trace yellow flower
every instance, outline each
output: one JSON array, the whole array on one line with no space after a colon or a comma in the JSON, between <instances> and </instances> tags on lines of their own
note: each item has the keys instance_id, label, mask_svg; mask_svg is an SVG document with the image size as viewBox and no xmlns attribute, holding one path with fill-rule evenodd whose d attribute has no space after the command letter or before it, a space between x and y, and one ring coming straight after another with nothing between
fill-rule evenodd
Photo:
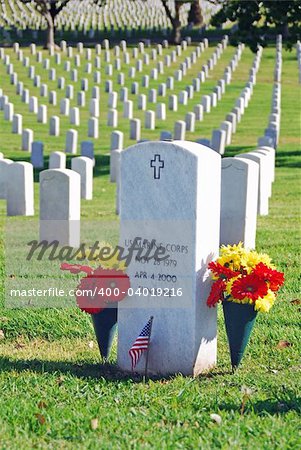
<instances>
[{"instance_id":1,"label":"yellow flower","mask_svg":"<svg viewBox=\"0 0 301 450\"><path fill-rule=\"evenodd\" d=\"M244 247L243 249L243 244L240 242L239 244L229 245L221 247L220 252L220 256L217 260L217 262L228 267L232 270L240 270L241 266L245 266L246 262L246 256L248 252Z\"/></svg>"},{"instance_id":2,"label":"yellow flower","mask_svg":"<svg viewBox=\"0 0 301 450\"><path fill-rule=\"evenodd\" d=\"M258 253L254 251L251 251L247 253L246 258L246 265L248 273L250 273L253 268L258 264L261 262L265 264L269 267L272 267L271 263L271 259L267 254L259 253Z\"/></svg>"},{"instance_id":3,"label":"yellow flower","mask_svg":"<svg viewBox=\"0 0 301 450\"><path fill-rule=\"evenodd\" d=\"M238 299L231 297L230 301L233 301L234 303L247 304L254 304L252 300L250 298L246 297L245 297L242 299Z\"/></svg>"},{"instance_id":4,"label":"yellow flower","mask_svg":"<svg viewBox=\"0 0 301 450\"><path fill-rule=\"evenodd\" d=\"M125 260L119 261L117 257L118 256L118 252L114 253L114 247L110 244L106 242L103 242L99 243L99 248L103 250L104 247L109 248L110 252L106 253L105 258L109 259L105 261L97 257L93 258L93 260L89 260L91 249L86 249L85 253L86 259L88 259L89 265L94 266L100 266L105 269L113 269L118 270L125 271L126 267ZM113 255L113 256L109 258L109 257L112 253Z\"/></svg>"},{"instance_id":5,"label":"yellow flower","mask_svg":"<svg viewBox=\"0 0 301 450\"><path fill-rule=\"evenodd\" d=\"M234 253L230 253L232 254L224 255L222 256L217 259L217 262L226 267L227 267L232 270L239 270L241 265L241 259L239 255Z\"/></svg>"},{"instance_id":6,"label":"yellow flower","mask_svg":"<svg viewBox=\"0 0 301 450\"><path fill-rule=\"evenodd\" d=\"M105 269L112 269L124 271L126 270L126 267L125 260L119 261L117 257L118 254L116 252L109 260L105 261L99 260L101 267ZM110 252L113 253L113 252L114 251Z\"/></svg>"},{"instance_id":7,"label":"yellow flower","mask_svg":"<svg viewBox=\"0 0 301 450\"><path fill-rule=\"evenodd\" d=\"M242 241L237 244L232 245L226 245L228 246L223 245L221 246L220 251L221 255L232 253L238 253L245 252L245 250L243 247Z\"/></svg>"},{"instance_id":8,"label":"yellow flower","mask_svg":"<svg viewBox=\"0 0 301 450\"><path fill-rule=\"evenodd\" d=\"M273 291L269 290L266 296L262 298L257 299L255 302L255 310L261 312L269 312L269 311L273 305L275 300L275 294Z\"/></svg>"},{"instance_id":9,"label":"yellow flower","mask_svg":"<svg viewBox=\"0 0 301 450\"><path fill-rule=\"evenodd\" d=\"M231 291L232 287L234 281L238 279L241 276L236 276L238 277L234 277L227 281L226 288L225 290L228 295L231 295Z\"/></svg>"}]
</instances>

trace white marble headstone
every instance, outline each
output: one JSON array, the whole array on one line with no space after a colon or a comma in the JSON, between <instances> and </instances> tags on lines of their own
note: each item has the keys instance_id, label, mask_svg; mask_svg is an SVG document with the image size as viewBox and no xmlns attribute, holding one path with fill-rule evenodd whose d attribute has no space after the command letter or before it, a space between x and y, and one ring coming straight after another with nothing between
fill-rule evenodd
<instances>
[{"instance_id":1,"label":"white marble headstone","mask_svg":"<svg viewBox=\"0 0 301 450\"><path fill-rule=\"evenodd\" d=\"M34 184L33 167L31 163L27 162L14 162L8 166L8 169L6 181L7 189L6 193L7 205L7 216L16 216L20 215L25 216L30 216L34 215Z\"/></svg>"},{"instance_id":2,"label":"white marble headstone","mask_svg":"<svg viewBox=\"0 0 301 450\"><path fill-rule=\"evenodd\" d=\"M152 336L149 354L149 373L165 375L179 372L185 375L198 374L214 365L216 361L216 310L207 307L206 302L210 290L211 282L207 269L208 263L217 256L219 244L220 188L221 165L220 155L205 147L195 143L182 141L164 142L143 142L121 152L120 209L120 245L128 249L136 237L145 250L154 239L151 248L163 247L168 258L160 262L152 260L145 262L133 259L128 268L128 272L134 292L139 286L147 292L146 296L132 295L119 304L118 321L118 364L122 370L131 370L131 364L128 352L139 333L150 317L154 315ZM145 361L143 356L135 369L143 373ZM159 295L161 287L168 296ZM178 289L182 290L182 295L173 295Z\"/></svg>"},{"instance_id":3,"label":"white marble headstone","mask_svg":"<svg viewBox=\"0 0 301 450\"><path fill-rule=\"evenodd\" d=\"M93 196L93 159L83 156L77 157L72 158L71 162L71 166L72 170L80 174L81 180L81 198L87 200L92 200Z\"/></svg>"},{"instance_id":4,"label":"white marble headstone","mask_svg":"<svg viewBox=\"0 0 301 450\"><path fill-rule=\"evenodd\" d=\"M254 152L250 152L246 153L242 153L234 157L240 158L244 158L252 160L256 162L259 166L259 172L258 195L258 211L257 211L259 215L268 215L269 209L269 193L270 189L269 166L269 162L266 156L262 154Z\"/></svg>"},{"instance_id":5,"label":"white marble headstone","mask_svg":"<svg viewBox=\"0 0 301 450\"><path fill-rule=\"evenodd\" d=\"M62 245L78 247L80 243L80 187L81 183L79 174L72 170L66 169L51 169L40 172L40 241L47 240L49 243L56 240Z\"/></svg>"},{"instance_id":6,"label":"white marble headstone","mask_svg":"<svg viewBox=\"0 0 301 450\"><path fill-rule=\"evenodd\" d=\"M237 244L241 241L246 248L255 249L256 233L258 190L259 164L251 160L228 157L222 159L221 184L221 210L220 233L220 245Z\"/></svg>"},{"instance_id":7,"label":"white marble headstone","mask_svg":"<svg viewBox=\"0 0 301 450\"><path fill-rule=\"evenodd\" d=\"M2 159L1 157L0 162L0 198L2 199L6 199L7 188L7 184L8 170L9 165L13 163L13 161L9 159Z\"/></svg>"}]
</instances>

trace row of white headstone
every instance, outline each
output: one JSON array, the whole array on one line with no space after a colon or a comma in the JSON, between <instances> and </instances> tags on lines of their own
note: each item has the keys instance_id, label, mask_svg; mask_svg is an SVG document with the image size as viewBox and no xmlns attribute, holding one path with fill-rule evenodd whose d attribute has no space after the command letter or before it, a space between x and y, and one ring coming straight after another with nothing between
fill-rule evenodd
<instances>
[{"instance_id":1,"label":"row of white headstone","mask_svg":"<svg viewBox=\"0 0 301 450\"><path fill-rule=\"evenodd\" d=\"M276 43L276 60L274 72L274 81L272 97L271 110L268 125L264 132L264 136L261 136L258 140L258 146L271 146L276 149L278 145L280 132L281 105L281 83L282 61L282 36L278 35Z\"/></svg>"},{"instance_id":2,"label":"row of white headstone","mask_svg":"<svg viewBox=\"0 0 301 450\"><path fill-rule=\"evenodd\" d=\"M16 84L16 90L17 94L22 96L23 102L30 103L30 111L37 113L38 111L37 97L31 97L28 89L23 89L23 83L18 81L18 74L14 72L13 64L10 63L10 57L4 53L4 48L0 49L2 58L7 69L7 73L10 75L12 84ZM183 49L187 48L187 40L183 40L181 45L164 58L164 64L162 61L158 63L158 69L152 69L150 76L145 74L142 79L142 85L147 88L150 77L156 80L158 72L162 73L164 65L168 66L177 59ZM184 63L180 64L180 69L175 72L176 81L181 80L183 75L191 65L196 63L202 52L208 45L208 40L204 39L190 56L186 58ZM64 115L69 115L69 104L74 95L74 89L73 85L68 85L66 89L66 99L61 100L60 109L60 113ZM41 84L40 76L35 75L35 67L30 65L28 76L33 79L35 85L41 88L41 97L47 96L48 88L47 84ZM107 80L105 84L105 91L113 94L109 100L109 107L116 108L116 93L113 92L113 81ZM88 88L88 79L81 79L82 89L78 94L78 106L84 106L85 102L85 92ZM226 38L224 38L222 44L218 44L217 48L212 57L208 62L211 69L216 62L216 57L220 57L221 51L225 48ZM163 96L167 88L173 90L174 82L173 77L169 77L165 87L163 82L158 89L158 94ZM19 44L15 43L14 48L19 60L24 62L22 63L29 67L29 58L23 56L23 51L18 49ZM95 86L92 90L92 97L91 102L95 102L95 99L99 99L99 87ZM152 58L155 59L157 54L162 54L162 45L158 43L157 48L152 50ZM56 92L52 90L49 94L49 100L52 104L56 104ZM120 94L121 100L127 100L127 88L123 88ZM156 95L155 90L150 90L149 95L150 102L154 103ZM58 88L63 88L65 84L65 79L61 76L58 80ZM118 84L124 84L124 74L118 72ZM56 77L55 69L49 69L49 78L52 79ZM77 79L77 72L75 68L71 73L71 77L73 81ZM132 91L139 91L139 86L136 81L132 86ZM140 46L141 42L138 47L133 49L133 57L134 55L134 50L144 52L144 47ZM48 58L42 63L46 68L50 67ZM42 62L42 52L37 52L38 61ZM90 104L90 113L94 116L98 116L94 112L94 108ZM69 65L67 70L71 70L70 62L67 61L64 66ZM96 56L97 66L100 66L100 59ZM142 60L137 60L136 65L140 64L142 67ZM91 49L87 49L89 56L89 60L91 57ZM149 64L149 55L145 53L144 58L147 58ZM110 53L106 50L105 54L110 58ZM60 63L60 55L56 53L54 55L59 57L58 63ZM135 71L135 68L131 67L130 72ZM198 79L196 79L194 84L199 84ZM35 46L30 48L35 52ZM100 75L100 72L95 72L95 75ZM119 45L114 48L120 50ZM128 53L123 54L129 57ZM95 80L95 82L100 82L100 80ZM46 61L49 64L45 65Z\"/></svg>"},{"instance_id":3,"label":"row of white headstone","mask_svg":"<svg viewBox=\"0 0 301 450\"><path fill-rule=\"evenodd\" d=\"M236 102L236 104L231 113L226 116L226 120L221 124L221 128L217 130L213 130L211 143L208 139L198 139L197 142L213 149L223 156L226 146L231 143L232 133L235 133L237 126L249 103L253 91L253 87L256 83L256 74L259 68L262 52L261 46L256 55L250 72L250 76L245 88ZM118 182L120 170L120 153L123 149L123 132L117 131L112 133L111 138L110 178L112 182ZM236 67L235 65L240 57L243 48L239 48L237 53L231 61L229 66L225 70L225 75L230 75L230 77L226 76L226 79L220 80L221 94L225 89L226 83L231 83L231 71ZM174 136L174 140L185 140L186 124L184 121L178 121L175 123ZM168 140L172 139L172 133L165 131L161 133L160 140ZM207 101L206 104L206 112L210 112L213 97L209 96L205 96ZM117 185L116 208L117 215L119 212L119 188ZM217 95L215 101L220 99Z\"/></svg>"},{"instance_id":4,"label":"row of white headstone","mask_svg":"<svg viewBox=\"0 0 301 450\"><path fill-rule=\"evenodd\" d=\"M238 155L234 158L223 158L222 163L221 243L225 244L243 241L247 247L254 248L256 232L256 214L264 215L268 214L268 202L271 195L271 188L274 177L275 151L272 147L259 147L253 152ZM70 196L60 195L50 189L50 182L48 182L49 190L46 201L40 200L43 204L43 208L47 208L47 201L53 204L57 202L58 209L53 207L53 218L50 211L46 214L49 220L74 220L73 216L69 214L73 204L79 203L81 198L88 200L92 199L93 179L93 159L85 156L74 157L71 162L71 171L65 168L65 153L55 152L50 156L49 170L40 172L40 181L43 180L43 174L54 174L53 186L57 186L56 174L64 173L64 179L70 178L72 184L74 179L72 171L80 173L80 197L76 201L76 194ZM29 216L34 214L33 203L33 165L26 162L14 162L3 157L0 161L0 197L7 200L7 215L22 215ZM159 152L162 144L159 140L156 144ZM117 173L111 170L111 178L117 177ZM258 163L242 162L243 158ZM118 185L118 190L122 189L122 179ZM125 150L118 152L120 159ZM111 167L117 167L113 160ZM70 182L64 181L68 187ZM73 243L75 238L70 237ZM42 192L46 195L45 188ZM120 173L123 167L119 167ZM75 209L79 209L78 204Z\"/></svg>"},{"instance_id":5,"label":"row of white headstone","mask_svg":"<svg viewBox=\"0 0 301 450\"><path fill-rule=\"evenodd\" d=\"M4 157L0 158L0 198L6 200L7 212L7 216L34 216L34 168L32 164L28 162L15 162ZM91 200L93 197L93 160L89 157L84 156L74 157L71 161L71 170L64 169L62 155L53 154L50 166L55 166L61 165L60 169L50 169L39 174L42 180L45 172L56 173L56 170L65 172L66 170L74 180L74 172L78 178L78 185L79 199ZM57 209L53 209L54 218L62 213L61 220L68 219L68 202L72 202L73 194L70 190L68 199L65 193L54 189L48 193L49 203L57 203ZM40 216L47 206L47 202L40 195Z\"/></svg>"},{"instance_id":6,"label":"row of white headstone","mask_svg":"<svg viewBox=\"0 0 301 450\"><path fill-rule=\"evenodd\" d=\"M11 82L16 85L16 90L17 94L21 95L24 102L29 104L29 111L37 114L38 123L47 123L47 105L38 105L38 97L30 96L28 89L23 89L23 83L18 80L18 76L10 62L9 56L4 53L3 47L1 50L1 56L7 68L7 72L11 77ZM92 117L89 121L89 129L88 133L89 137L98 137L98 131L99 103L100 94L98 86L94 86L92 90L92 97L90 101L90 113ZM4 117L13 122L12 132L21 133L22 127L22 117L18 114L14 114L14 106L9 101L8 97L2 94L0 104L0 108L5 110ZM70 109L71 87L73 91L73 85L67 86L66 96L70 98L62 99L60 105L60 113L63 115L70 115L70 122L75 125L80 125L79 109L76 107ZM109 99L108 106L112 108L108 113L108 126L117 126L117 93L112 91L113 87L112 81L108 80L105 87L105 91L109 93ZM122 88L120 94L121 99L124 101L124 117L132 118L133 105L132 102L127 100L128 95L127 88ZM54 116L50 118L50 125L49 134L56 136L60 134L60 121L58 116ZM187 39L171 53L172 57L167 57L169 62L165 59L165 64L170 64L171 60L175 60L187 46ZM216 51L208 62L208 64L213 66L216 62L226 44L226 37L221 44L219 44ZM208 40L205 39L191 56L194 64L201 53L208 45ZM163 95L167 87L173 90L174 80L170 76L165 87L164 83L159 86L159 94ZM22 50L19 50L19 43L14 43L14 49L17 54L19 59L29 65L29 58L24 58ZM157 116L163 120L165 115L163 110L164 104L157 106ZM144 95L140 95L138 99L138 108L143 109L143 103L146 107L146 99ZM182 68L183 72L179 70L175 73L186 73L187 67L191 65L191 59L188 57ZM152 113L146 112L146 126L152 128ZM85 103L85 92L81 91L79 95L80 104L82 107ZM56 103L56 91L50 91L50 98L51 103ZM149 98L153 103L157 99L153 88L150 92ZM162 45L158 44L153 57L155 57L157 53L162 54ZM40 94L44 96L48 89L46 84L42 84L41 89L44 91ZM142 42L135 50L144 52L144 46ZM144 75L142 82L145 86L148 82L149 76ZM34 66L31 66L29 76L34 76ZM186 99L188 95L185 91L180 93L180 97L186 95ZM36 49L32 44L31 49L34 54ZM197 78L194 84L201 84ZM89 59L91 56L91 52L88 48L89 54ZM59 81L64 82L63 77ZM139 87L137 82L134 85ZM122 45L122 49L127 46ZM119 46L114 49L120 49ZM173 110L177 108L172 107Z\"/></svg>"},{"instance_id":7,"label":"row of white headstone","mask_svg":"<svg viewBox=\"0 0 301 450\"><path fill-rule=\"evenodd\" d=\"M186 114L185 121L176 121L174 137L177 139L185 139L185 128L189 131L194 131L195 121L202 120L203 115L203 111L209 112L211 107L216 105L225 89L225 85L231 83L231 73L235 69L240 58L243 47L241 44L229 65L225 70L225 75L218 83L211 96L203 96L202 104L196 106L193 112ZM227 43L226 36L217 47L211 58L208 61L207 65L203 65L200 77L194 80L192 84L179 94L180 102L187 103L188 99L193 97L194 89L197 93L200 88L200 80L203 82L208 74L208 70L212 69L216 63ZM90 102L90 113L94 116L89 121L89 127L88 136L98 138L98 123L97 116L99 116L99 87L94 87L92 91L92 98ZM22 127L22 116L18 114L13 115L13 104L8 102L8 97L3 95L0 99L0 108L3 108L5 117L13 122L12 131L16 133L21 133ZM128 117L131 121L130 128L130 139L140 140L141 122L137 119L131 119L132 116L133 106L131 101L124 101L124 116ZM44 105L37 106L37 97L29 97L29 107L30 111L38 113L38 121L42 123L46 123L47 113L47 107ZM76 130L68 130L66 137L66 151L72 153L76 152L77 133ZM25 150L30 150L30 146L33 139L33 131L25 128L22 139L22 148ZM59 136L60 124L59 117L53 116L50 120L50 135ZM146 110L145 127L153 129L155 125L155 112ZM117 110L110 110L108 114L108 126L117 126ZM166 115L165 104L157 104L157 117L164 121ZM72 108L70 113L72 123L79 125L79 112L78 108ZM203 49L208 46L208 41L204 40L197 49L201 51L192 53L194 64ZM61 101L61 113L65 115L69 112L69 104L70 100L66 98ZM116 106L117 92L110 92L109 97L109 106ZM10 72L13 70L8 57L2 52L2 57ZM175 110L177 101L176 96L171 96L170 109ZM127 98L127 88L122 88L121 93L123 99ZM18 43L14 43L15 52L23 58L18 47ZM17 92L22 95L25 93L17 82ZM191 58L186 58L185 66L191 64ZM180 52L186 41L183 41L182 46L178 46L178 53ZM141 102L143 95L138 97L138 108ZM143 52L143 46L138 50ZM158 45L158 50L163 47ZM164 84L159 87L163 88ZM35 47L31 48L35 51Z\"/></svg>"},{"instance_id":8,"label":"row of white headstone","mask_svg":"<svg viewBox=\"0 0 301 450\"><path fill-rule=\"evenodd\" d=\"M226 115L225 121L222 122L219 129L213 130L211 141L203 139L197 141L200 143L209 146L222 155L224 154L226 146L231 144L232 136L236 131L237 127L249 105L249 103L253 94L253 89L256 84L256 74L259 70L262 53L262 47L259 47L250 70L249 80L247 81L246 86L236 101L234 107L230 113Z\"/></svg>"},{"instance_id":9,"label":"row of white headstone","mask_svg":"<svg viewBox=\"0 0 301 450\"><path fill-rule=\"evenodd\" d=\"M115 29L122 29L126 28L129 32L133 29L139 29L146 28L150 30L170 28L171 25L160 0L150 0L146 1L138 0L134 3L128 0L108 2L104 5L97 5L89 0L73 1L66 5L55 20L57 29L72 29L70 30L82 29L89 34L90 39L94 37L94 30L99 29L110 29L113 35ZM6 9L6 3L2 2L0 6L1 10L0 25L7 27L19 27L22 29L31 28L35 30L46 28L46 19L38 13L32 3L24 4L19 0L8 0L8 5L10 12ZM217 7L210 2L205 0L202 5L202 14L205 23L208 23L213 11L216 11ZM180 19L183 26L188 24L188 12L191 4L185 4L180 11Z\"/></svg>"}]
</instances>

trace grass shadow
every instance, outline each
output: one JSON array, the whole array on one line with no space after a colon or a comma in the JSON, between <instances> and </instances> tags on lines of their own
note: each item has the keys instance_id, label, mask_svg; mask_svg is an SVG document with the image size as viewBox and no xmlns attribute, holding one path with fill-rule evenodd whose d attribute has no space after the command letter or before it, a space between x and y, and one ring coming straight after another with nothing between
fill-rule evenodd
<instances>
[{"instance_id":1,"label":"grass shadow","mask_svg":"<svg viewBox=\"0 0 301 450\"><path fill-rule=\"evenodd\" d=\"M110 173L110 156L108 155L95 155L95 165L93 175L95 177L107 175Z\"/></svg>"},{"instance_id":2,"label":"grass shadow","mask_svg":"<svg viewBox=\"0 0 301 450\"><path fill-rule=\"evenodd\" d=\"M268 414L269 415L276 415L285 414L291 411L299 413L301 412L301 397L297 397L295 392L291 391L286 391L280 394L275 394L273 399L269 398L265 400L261 400L253 402L252 398L246 403L246 407L245 414L248 414L248 412L252 412L260 416ZM224 410L228 412L232 411L236 411L241 408L237 403L231 402L227 403L223 403L219 405L219 410Z\"/></svg>"},{"instance_id":3,"label":"grass shadow","mask_svg":"<svg viewBox=\"0 0 301 450\"><path fill-rule=\"evenodd\" d=\"M56 361L35 359L25 360L12 360L7 357L0 357L0 372L12 372L12 371L20 373L30 371L39 374L50 373L48 374L71 375L78 378L86 378L95 379L104 378L108 381L126 381L131 380L136 383L143 382L144 376L135 372L132 373L123 371L118 368L116 364L108 363L109 362L93 364L84 361L80 361L76 363L65 361ZM227 370L225 371L220 371L206 372L198 375L195 379L210 378L221 376L231 375L232 371ZM175 375L165 376L154 376L150 375L146 378L153 381L172 380Z\"/></svg>"},{"instance_id":4,"label":"grass shadow","mask_svg":"<svg viewBox=\"0 0 301 450\"><path fill-rule=\"evenodd\" d=\"M136 373L131 374L119 370L116 365L108 363L93 364L82 361L76 363L63 361L56 361L35 359L27 360L12 360L6 357L0 357L0 372L10 372L12 371L20 373L28 371L40 374L48 373L51 374L57 374L58 376L65 375L71 375L80 378L93 378L97 379L102 377L110 381L119 381L131 379L136 382L140 382L142 377Z\"/></svg>"},{"instance_id":5,"label":"grass shadow","mask_svg":"<svg viewBox=\"0 0 301 450\"><path fill-rule=\"evenodd\" d=\"M108 362L104 363L92 364L85 361L80 361L76 363L63 361L55 361L35 359L27 360L12 360L6 357L0 357L0 372L16 372L20 373L29 371L41 375L46 373L53 374L57 374L58 376L67 375L71 375L78 378L91 379L95 379L104 378L108 381L122 381L126 382L130 380L135 383L139 383L144 382L144 378L141 374L122 371L114 364ZM161 376L148 376L147 379L153 381L166 380L170 380L174 378L174 376L169 376L165 377Z\"/></svg>"},{"instance_id":6,"label":"grass shadow","mask_svg":"<svg viewBox=\"0 0 301 450\"><path fill-rule=\"evenodd\" d=\"M225 155L224 153L223 157L233 157L239 154L239 153L243 153L251 151L253 151L256 149L256 145L252 146L252 145L245 146L241 145L237 146L230 146L225 149Z\"/></svg>"},{"instance_id":7,"label":"grass shadow","mask_svg":"<svg viewBox=\"0 0 301 450\"><path fill-rule=\"evenodd\" d=\"M276 154L276 167L286 167L290 168L291 167L300 168L301 166L301 151L294 151L277 151Z\"/></svg>"}]
</instances>

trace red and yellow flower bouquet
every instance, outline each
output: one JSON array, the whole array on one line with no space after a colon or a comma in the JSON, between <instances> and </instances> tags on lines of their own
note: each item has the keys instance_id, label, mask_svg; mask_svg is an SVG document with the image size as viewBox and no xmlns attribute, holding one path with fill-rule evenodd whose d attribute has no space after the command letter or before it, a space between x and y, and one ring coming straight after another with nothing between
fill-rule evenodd
<instances>
[{"instance_id":1,"label":"red and yellow flower bouquet","mask_svg":"<svg viewBox=\"0 0 301 450\"><path fill-rule=\"evenodd\" d=\"M248 250L243 247L242 242L237 245L222 246L220 252L220 256L215 262L211 262L208 266L213 275L214 282L212 286L210 294L207 300L207 305L211 307L225 300L243 304L250 304L254 306L255 311L262 312L268 312L274 303L277 292L284 282L284 274L276 270L270 258L267 254L262 254L252 250Z\"/></svg>"},{"instance_id":2,"label":"red and yellow flower bouquet","mask_svg":"<svg viewBox=\"0 0 301 450\"><path fill-rule=\"evenodd\" d=\"M215 262L211 262L208 266L212 273L214 281L207 302L208 307L214 307L218 302L222 302L225 322L225 326L230 350L231 362L233 370L238 367L241 361L248 343L256 318L258 312L268 312L274 303L277 292L284 282L284 274L276 270L268 255L245 249L241 243L234 245L222 246L220 252L220 256Z\"/></svg>"}]
</instances>

